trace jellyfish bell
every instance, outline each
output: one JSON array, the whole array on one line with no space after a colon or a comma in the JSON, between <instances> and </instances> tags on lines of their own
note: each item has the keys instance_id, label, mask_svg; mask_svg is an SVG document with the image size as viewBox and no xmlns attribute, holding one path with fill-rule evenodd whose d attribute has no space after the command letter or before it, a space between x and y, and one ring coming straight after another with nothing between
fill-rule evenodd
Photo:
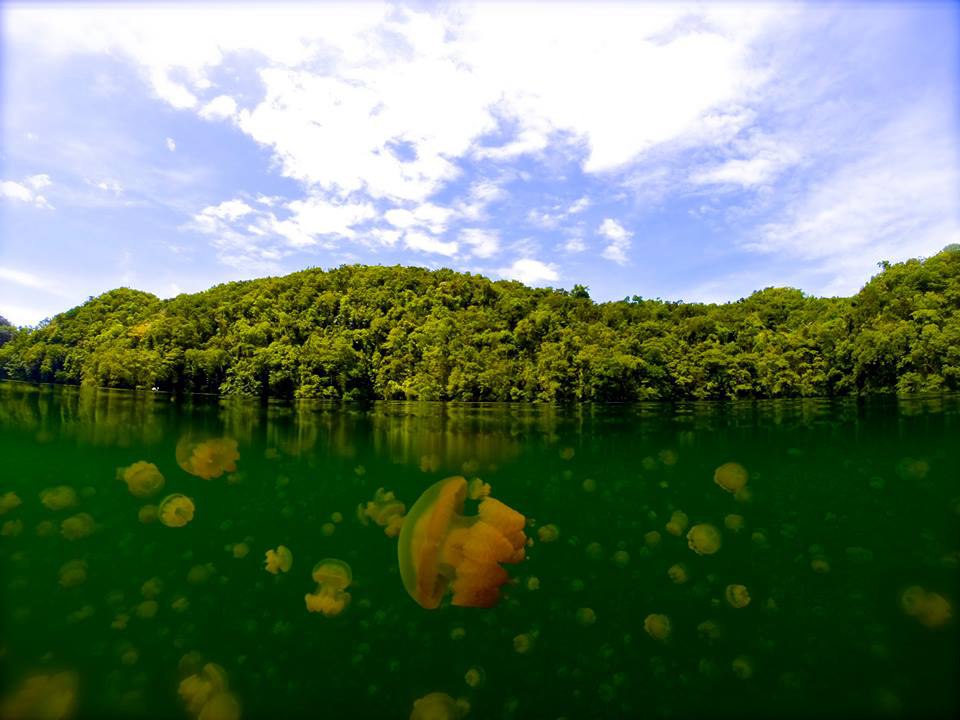
<instances>
[{"instance_id":1,"label":"jellyfish bell","mask_svg":"<svg viewBox=\"0 0 960 720\"><path fill-rule=\"evenodd\" d=\"M446 693L434 692L428 694L414 702L409 720L461 720L465 715L465 708Z\"/></svg>"},{"instance_id":2,"label":"jellyfish bell","mask_svg":"<svg viewBox=\"0 0 960 720\"><path fill-rule=\"evenodd\" d=\"M92 516L88 513L79 513L63 520L61 524L61 535L69 540L77 540L90 536L96 529L96 524Z\"/></svg>"},{"instance_id":3,"label":"jellyfish bell","mask_svg":"<svg viewBox=\"0 0 960 720\"><path fill-rule=\"evenodd\" d=\"M659 641L665 641L670 637L672 630L672 626L669 617L663 614L649 614L644 621L644 628L650 637Z\"/></svg>"},{"instance_id":4,"label":"jellyfish bell","mask_svg":"<svg viewBox=\"0 0 960 720\"><path fill-rule=\"evenodd\" d=\"M39 495L42 504L50 510L57 511L75 506L78 502L78 497L74 488L66 485L60 485L42 490Z\"/></svg>"},{"instance_id":5,"label":"jellyfish bell","mask_svg":"<svg viewBox=\"0 0 960 720\"><path fill-rule=\"evenodd\" d=\"M180 438L177 444L175 452L177 463L185 471L200 478L209 480L236 471L236 461L240 458L237 441L229 437L213 438L200 441L187 434Z\"/></svg>"},{"instance_id":6,"label":"jellyfish bell","mask_svg":"<svg viewBox=\"0 0 960 720\"><path fill-rule=\"evenodd\" d=\"M129 466L117 469L117 478L126 484L131 494L137 497L145 498L154 495L164 487L165 479L155 464L144 461L138 461Z\"/></svg>"},{"instance_id":7,"label":"jellyfish bell","mask_svg":"<svg viewBox=\"0 0 960 720\"><path fill-rule=\"evenodd\" d=\"M181 494L172 494L165 497L158 505L158 516L162 524L168 527L182 527L186 525L194 518L195 506L191 498Z\"/></svg>"},{"instance_id":8,"label":"jellyfish bell","mask_svg":"<svg viewBox=\"0 0 960 720\"><path fill-rule=\"evenodd\" d=\"M320 613L328 617L338 615L350 604L351 594L345 591L350 585L352 581L352 571L349 565L341 560L333 558L326 558L317 563L313 568L312 577L317 584L317 588L314 593L305 595L305 602L307 610L312 613Z\"/></svg>"},{"instance_id":9,"label":"jellyfish bell","mask_svg":"<svg viewBox=\"0 0 960 720\"><path fill-rule=\"evenodd\" d=\"M719 531L713 525L702 523L693 526L687 534L688 546L700 555L712 555L720 549L721 545L721 537Z\"/></svg>"},{"instance_id":10,"label":"jellyfish bell","mask_svg":"<svg viewBox=\"0 0 960 720\"><path fill-rule=\"evenodd\" d=\"M293 558L291 551L286 547L281 545L275 550L267 550L266 554L265 569L269 572L276 575L281 572L285 573L289 571L292 566Z\"/></svg>"},{"instance_id":11,"label":"jellyfish bell","mask_svg":"<svg viewBox=\"0 0 960 720\"><path fill-rule=\"evenodd\" d=\"M676 536L681 536L687 528L689 524L689 520L687 515L683 512L678 510L672 513L670 521L666 525L667 532Z\"/></svg>"},{"instance_id":12,"label":"jellyfish bell","mask_svg":"<svg viewBox=\"0 0 960 720\"><path fill-rule=\"evenodd\" d=\"M668 570L668 577L676 584L682 584L688 582L689 576L686 566L680 563L672 565Z\"/></svg>"},{"instance_id":13,"label":"jellyfish bell","mask_svg":"<svg viewBox=\"0 0 960 720\"><path fill-rule=\"evenodd\" d=\"M467 481L461 476L455 476L438 482L425 490L406 516L399 536L398 557L402 581L409 595L424 608L435 609L449 588L453 591L452 603L457 606L476 607L493 607L498 601L501 587L510 577L499 563L519 563L525 556L526 537L524 533L525 517L490 496L480 500L478 515L469 517L462 515L467 491Z\"/></svg>"},{"instance_id":14,"label":"jellyfish bell","mask_svg":"<svg viewBox=\"0 0 960 720\"><path fill-rule=\"evenodd\" d=\"M22 501L15 492L10 491L0 496L0 515L3 515L21 505Z\"/></svg>"},{"instance_id":15,"label":"jellyfish bell","mask_svg":"<svg viewBox=\"0 0 960 720\"><path fill-rule=\"evenodd\" d=\"M738 584L731 584L726 587L725 596L728 603L733 607L738 609L743 608L750 604L751 600L748 590L744 585Z\"/></svg>"},{"instance_id":16,"label":"jellyfish bell","mask_svg":"<svg viewBox=\"0 0 960 720\"><path fill-rule=\"evenodd\" d=\"M747 484L749 477L747 470L740 464L733 462L728 462L718 467L714 473L714 482L719 486L728 492L735 493L743 489Z\"/></svg>"}]
</instances>

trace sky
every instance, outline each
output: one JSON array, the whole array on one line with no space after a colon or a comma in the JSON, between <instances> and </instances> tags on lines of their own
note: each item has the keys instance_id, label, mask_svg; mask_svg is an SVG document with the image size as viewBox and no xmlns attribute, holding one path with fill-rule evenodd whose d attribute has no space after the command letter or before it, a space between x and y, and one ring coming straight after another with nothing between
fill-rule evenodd
<instances>
[{"instance_id":1,"label":"sky","mask_svg":"<svg viewBox=\"0 0 960 720\"><path fill-rule=\"evenodd\" d=\"M768 286L793 286L815 296L853 295L877 270L878 262L928 256L960 238L959 3L829 3L429 3L191 4L6 2L0 5L0 316L28 326L116 287L127 286L169 297L226 282L349 263L442 267L559 289L585 284L596 301L638 297L726 303Z\"/></svg>"}]
</instances>

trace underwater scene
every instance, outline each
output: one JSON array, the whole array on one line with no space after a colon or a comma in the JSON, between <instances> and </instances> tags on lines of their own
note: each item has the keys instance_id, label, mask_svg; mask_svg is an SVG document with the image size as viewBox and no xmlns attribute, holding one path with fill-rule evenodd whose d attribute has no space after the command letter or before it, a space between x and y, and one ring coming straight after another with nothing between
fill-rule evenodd
<instances>
[{"instance_id":1,"label":"underwater scene","mask_svg":"<svg viewBox=\"0 0 960 720\"><path fill-rule=\"evenodd\" d=\"M166 718L208 720L251 718L545 718L950 717L960 711L956 606L960 573L960 396L561 406L520 404L270 402L8 383L0 384L0 718Z\"/></svg>"}]
</instances>

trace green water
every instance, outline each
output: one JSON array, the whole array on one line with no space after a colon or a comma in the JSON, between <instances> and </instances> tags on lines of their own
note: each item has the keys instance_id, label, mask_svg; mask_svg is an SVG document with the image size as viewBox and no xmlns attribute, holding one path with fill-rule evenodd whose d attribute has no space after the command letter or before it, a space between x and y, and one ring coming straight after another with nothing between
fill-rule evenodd
<instances>
[{"instance_id":1,"label":"green water","mask_svg":"<svg viewBox=\"0 0 960 720\"><path fill-rule=\"evenodd\" d=\"M177 692L194 652L223 667L245 717L407 718L416 699L436 690L470 702L469 718L549 718L950 715L957 711L958 643L956 620L929 628L901 608L901 591L918 585L957 606L960 547L960 397L939 398L582 407L385 403L366 406L244 402L0 383L0 496L14 491L23 503L0 516L0 698L13 698L27 677L70 671L77 675L77 717L192 717ZM357 519L356 509L383 486L410 506L430 484L456 473L481 477L492 485L492 495L528 517L527 560L507 567L512 578L496 608L420 608L404 591L397 565L397 540ZM174 450L182 437L232 437L240 450L235 472L205 481L180 469ZM338 557L352 567L351 604L336 618L306 612L304 596L316 588L310 573L317 560ZM701 557L664 528L675 509L721 530L720 551ZM195 517L183 528L139 521L139 508L169 493L184 493L195 502ZM134 498L115 472L139 460L155 463L167 481L159 496ZM714 468L732 460L747 467L752 498L742 502L713 483ZM78 491L78 505L54 512L39 502L42 489L66 484ZM88 512L97 524L91 536L70 541L59 532L64 517ZM264 552L282 543L294 553L291 572L272 575L264 570ZM154 577L162 581L155 618L138 617L143 584ZM58 583L61 566L75 558L87 562L87 582L67 589ZM673 634L661 642L644 631L644 618L656 612L669 616ZM746 585L751 604L734 609L724 597L729 584ZM190 568L210 564L216 570L204 583L188 582ZM537 530L550 522L561 530L556 542L539 542ZM686 566L689 582L675 585L666 571L677 562ZM463 676L471 666L483 668L483 686L470 688ZM745 528L737 533L724 526L727 514L742 514ZM705 638L697 626L713 620L721 636ZM533 639L528 653L516 652L514 637ZM594 610L594 624L577 622L581 607ZM657 530L661 544L648 548L644 534ZM243 541L251 552L237 559L231 548Z\"/></svg>"}]
</instances>

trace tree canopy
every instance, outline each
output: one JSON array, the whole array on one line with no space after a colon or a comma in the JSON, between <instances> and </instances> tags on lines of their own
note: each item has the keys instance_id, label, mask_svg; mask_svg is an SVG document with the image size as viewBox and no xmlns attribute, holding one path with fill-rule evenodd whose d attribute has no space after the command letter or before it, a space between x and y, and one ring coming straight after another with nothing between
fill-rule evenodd
<instances>
[{"instance_id":1,"label":"tree canopy","mask_svg":"<svg viewBox=\"0 0 960 720\"><path fill-rule=\"evenodd\" d=\"M129 288L115 289L56 316L37 328L0 328L0 378L185 392L357 399L370 398L493 401L625 401L684 398L784 397L959 390L960 380L960 253L951 246L931 258L888 264L852 298L816 298L790 288L766 288L736 302L717 305L634 298L597 304L580 284L571 291L535 288L450 270L352 265L329 270L310 269L284 276L229 283L166 300Z\"/></svg>"}]
</instances>

